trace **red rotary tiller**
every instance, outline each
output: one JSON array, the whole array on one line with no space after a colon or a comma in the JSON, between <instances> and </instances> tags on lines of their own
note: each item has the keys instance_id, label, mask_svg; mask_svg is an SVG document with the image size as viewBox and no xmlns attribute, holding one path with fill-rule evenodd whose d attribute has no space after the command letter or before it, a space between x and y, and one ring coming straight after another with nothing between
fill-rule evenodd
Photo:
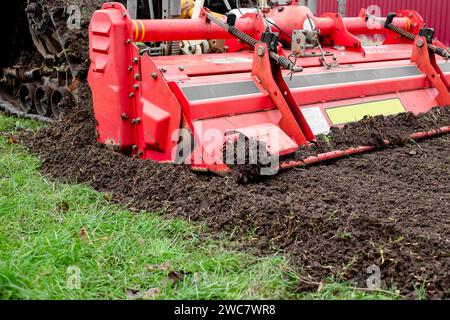
<instances>
[{"instance_id":1,"label":"red rotary tiller","mask_svg":"<svg viewBox=\"0 0 450 320\"><path fill-rule=\"evenodd\" d=\"M338 13L328 13L316 18L307 7L298 6L295 0L289 5L248 13L238 18L232 15L220 20L204 9L198 19L132 20L123 5L116 3L105 4L93 16L90 27L90 54L92 63L89 74L89 82L92 89L98 137L98 141L130 155L159 162L186 162L195 170L223 173L231 170L223 158L223 145L238 135L263 143L272 156L286 156L315 141L315 135L329 132L329 127L359 120L368 115L390 115L404 112L423 113L436 106L450 106L450 66L447 62L450 53L443 44L433 38L433 30L424 28L424 21L416 11L404 10L384 18L374 18L363 9L358 17L344 18ZM226 52L220 53L153 57L137 43L156 43L170 40L226 39ZM374 150L372 146L361 146L346 150L336 151L299 161L281 162L279 168L288 168ZM412 134L414 139L450 132L450 126ZM363 45L361 38L382 40L378 45Z\"/></svg>"}]
</instances>

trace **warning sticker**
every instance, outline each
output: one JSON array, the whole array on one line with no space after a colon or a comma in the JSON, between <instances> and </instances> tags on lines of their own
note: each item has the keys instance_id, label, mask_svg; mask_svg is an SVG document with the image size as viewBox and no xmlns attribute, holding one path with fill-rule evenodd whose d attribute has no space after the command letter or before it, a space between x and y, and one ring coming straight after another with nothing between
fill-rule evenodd
<instances>
[{"instance_id":1,"label":"warning sticker","mask_svg":"<svg viewBox=\"0 0 450 320\"><path fill-rule=\"evenodd\" d=\"M405 108L399 99L389 99L387 100L377 101L359 104L337 107L329 108L325 110L331 122L335 125L345 124L358 121L362 119L366 116L373 116L382 115L386 116L391 115L395 115L400 113L405 112Z\"/></svg>"}]
</instances>

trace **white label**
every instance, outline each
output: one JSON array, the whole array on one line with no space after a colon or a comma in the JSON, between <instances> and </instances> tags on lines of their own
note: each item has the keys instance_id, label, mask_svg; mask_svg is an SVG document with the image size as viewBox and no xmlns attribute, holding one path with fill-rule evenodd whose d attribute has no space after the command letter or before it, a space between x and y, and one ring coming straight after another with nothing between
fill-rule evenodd
<instances>
[{"instance_id":1,"label":"white label","mask_svg":"<svg viewBox=\"0 0 450 320\"><path fill-rule=\"evenodd\" d=\"M316 107L312 107L314 108L309 108L301 109L302 112L312 131L313 131L314 135L324 134L328 134L330 131L330 127L320 108Z\"/></svg>"}]
</instances>

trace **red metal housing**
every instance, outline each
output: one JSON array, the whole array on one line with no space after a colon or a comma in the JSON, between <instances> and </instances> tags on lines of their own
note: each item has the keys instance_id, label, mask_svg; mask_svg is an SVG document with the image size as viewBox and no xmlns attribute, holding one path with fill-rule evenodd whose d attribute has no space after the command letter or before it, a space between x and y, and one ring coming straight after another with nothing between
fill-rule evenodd
<instances>
[{"instance_id":1,"label":"red metal housing","mask_svg":"<svg viewBox=\"0 0 450 320\"><path fill-rule=\"evenodd\" d=\"M236 46L233 52L187 56L171 56L151 57L146 54L140 55L135 42L161 41L187 39L232 38L228 33L208 20L204 11L198 20L132 20L123 5L115 3L106 4L94 14L90 27L90 50L91 64L89 81L93 94L98 141L127 154L160 162L189 163L194 169L221 172L229 170L222 157L224 143L232 136L238 133L265 143L271 154L286 155L315 140L315 134L326 133L330 127L361 119L364 115L391 114L406 111L417 113L424 112L437 105L450 105L448 82L450 78L450 64L432 54L417 41L427 41L419 36L415 43L403 38L381 26L375 28L367 23L364 10L355 18L343 18L338 14L326 14L315 18L308 8L297 6L294 0L293 5L269 11L264 18L258 13L247 14L237 20L236 27L258 40L266 28L268 18L273 31L283 30L283 34L303 29L308 15L320 31L320 40L330 62L333 55L340 65L326 69L320 55L314 54L318 49L308 49L309 56L297 58L296 65L303 68L303 72L292 75L289 70L282 70L269 59L266 43L258 43L255 50L244 45ZM414 34L418 33L424 22L416 11L402 10L394 21L395 25ZM386 36L385 43L379 46L364 45L356 36L362 34L381 34ZM288 57L291 53L289 36L282 36L278 54Z\"/></svg>"},{"instance_id":2,"label":"red metal housing","mask_svg":"<svg viewBox=\"0 0 450 320\"><path fill-rule=\"evenodd\" d=\"M450 1L446 0L369 0L346 0L346 9L345 16L350 17L358 15L362 8L368 8L372 6L377 6L380 8L380 12L371 12L385 17L389 12L393 12L407 8L421 13L428 26L436 29L436 37L448 46L450 46L450 21L448 18L450 15ZM317 0L317 14L320 15L327 12L338 12L338 4L337 0Z\"/></svg>"}]
</instances>

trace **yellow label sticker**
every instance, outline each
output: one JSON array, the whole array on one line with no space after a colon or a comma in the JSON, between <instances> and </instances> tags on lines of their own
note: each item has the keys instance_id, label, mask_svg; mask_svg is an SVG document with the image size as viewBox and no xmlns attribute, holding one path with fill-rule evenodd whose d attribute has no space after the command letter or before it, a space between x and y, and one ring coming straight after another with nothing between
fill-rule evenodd
<instances>
[{"instance_id":1,"label":"yellow label sticker","mask_svg":"<svg viewBox=\"0 0 450 320\"><path fill-rule=\"evenodd\" d=\"M334 107L326 109L326 112L331 122L335 125L345 124L358 121L362 119L366 116L370 116L385 115L383 116L395 115L406 111L403 105L399 99L388 99L390 100L385 100L353 105Z\"/></svg>"}]
</instances>

